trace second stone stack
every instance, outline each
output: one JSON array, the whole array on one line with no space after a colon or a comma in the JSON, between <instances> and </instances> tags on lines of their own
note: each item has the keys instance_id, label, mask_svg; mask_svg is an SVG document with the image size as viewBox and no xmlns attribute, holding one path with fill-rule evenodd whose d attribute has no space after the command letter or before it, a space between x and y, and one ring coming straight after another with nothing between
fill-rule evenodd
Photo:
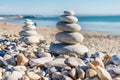
<instances>
[{"instance_id":1,"label":"second stone stack","mask_svg":"<svg viewBox=\"0 0 120 80\"><path fill-rule=\"evenodd\" d=\"M55 43L51 44L50 49L52 52L59 54L72 54L74 53L78 55L82 55L86 52L88 52L88 48L86 46L82 45L79 44L84 40L84 37L81 33L77 32L81 30L81 26L76 23L77 21L78 23L78 19L74 16L75 12L71 10L72 11L64 11L64 16L63 14L60 18L61 21L56 24L56 27L63 32L58 32L55 37L60 43Z\"/></svg>"}]
</instances>

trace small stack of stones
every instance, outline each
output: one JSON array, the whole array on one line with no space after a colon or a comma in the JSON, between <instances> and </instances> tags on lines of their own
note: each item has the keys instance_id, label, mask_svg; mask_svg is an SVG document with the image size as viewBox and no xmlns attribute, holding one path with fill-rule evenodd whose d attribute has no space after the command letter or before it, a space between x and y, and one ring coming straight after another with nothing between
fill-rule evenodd
<instances>
[{"instance_id":1,"label":"small stack of stones","mask_svg":"<svg viewBox=\"0 0 120 80\"><path fill-rule=\"evenodd\" d=\"M81 33L77 32L81 30L81 26L76 23L78 20L75 16L72 16L76 13L73 11L64 11L64 16L63 14L60 18L61 21L57 23L56 27L60 30L63 31L58 33L57 33L55 37L59 42L60 42L62 43L51 44L50 50L55 53L59 54L63 53L61 54L70 54L74 53L78 55L82 55L86 52L88 52L88 48L86 46L78 44L81 43L83 41L84 37Z\"/></svg>"},{"instance_id":2,"label":"small stack of stones","mask_svg":"<svg viewBox=\"0 0 120 80\"><path fill-rule=\"evenodd\" d=\"M25 43L28 44L34 44L39 43L39 40L37 32L35 31L36 27L34 24L35 23L31 20L27 19L25 21L25 26L23 26L23 30L20 32L19 33L19 34L22 38Z\"/></svg>"}]
</instances>

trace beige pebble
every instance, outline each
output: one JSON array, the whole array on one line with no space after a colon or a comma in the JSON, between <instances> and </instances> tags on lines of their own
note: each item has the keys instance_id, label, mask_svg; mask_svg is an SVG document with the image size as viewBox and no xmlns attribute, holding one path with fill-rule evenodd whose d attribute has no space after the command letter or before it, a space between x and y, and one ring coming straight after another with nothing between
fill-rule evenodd
<instances>
[{"instance_id":1,"label":"beige pebble","mask_svg":"<svg viewBox=\"0 0 120 80\"><path fill-rule=\"evenodd\" d=\"M28 60L21 52L19 55L18 53L17 60L17 65L25 65L28 61Z\"/></svg>"}]
</instances>

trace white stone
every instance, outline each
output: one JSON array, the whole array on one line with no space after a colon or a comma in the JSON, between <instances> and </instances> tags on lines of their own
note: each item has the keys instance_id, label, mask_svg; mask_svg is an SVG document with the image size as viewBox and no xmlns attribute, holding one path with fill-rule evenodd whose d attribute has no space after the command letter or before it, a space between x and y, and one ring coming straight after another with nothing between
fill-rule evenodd
<instances>
[{"instance_id":1,"label":"white stone","mask_svg":"<svg viewBox=\"0 0 120 80\"><path fill-rule=\"evenodd\" d=\"M75 23L68 23L62 22L58 22L56 25L56 27L60 30L70 32L76 32L81 30L81 26Z\"/></svg>"},{"instance_id":2,"label":"white stone","mask_svg":"<svg viewBox=\"0 0 120 80\"><path fill-rule=\"evenodd\" d=\"M80 55L82 55L86 52L88 52L88 48L86 46L78 44L74 45L70 45L61 43L56 43L58 44L51 44L50 49L51 51L55 53L59 54L63 53L61 54L69 54L74 53Z\"/></svg>"},{"instance_id":3,"label":"white stone","mask_svg":"<svg viewBox=\"0 0 120 80\"><path fill-rule=\"evenodd\" d=\"M60 18L60 20L65 22L74 23L78 22L78 19L76 17L72 16L70 16L62 15Z\"/></svg>"},{"instance_id":4,"label":"white stone","mask_svg":"<svg viewBox=\"0 0 120 80\"><path fill-rule=\"evenodd\" d=\"M72 10L68 10L70 11L64 11L64 15L66 15L71 16L75 14L76 13Z\"/></svg>"},{"instance_id":5,"label":"white stone","mask_svg":"<svg viewBox=\"0 0 120 80\"><path fill-rule=\"evenodd\" d=\"M25 37L24 40L26 44L34 44L35 43L36 44L40 42L40 39L36 36L32 36L28 37Z\"/></svg>"},{"instance_id":6,"label":"white stone","mask_svg":"<svg viewBox=\"0 0 120 80\"><path fill-rule=\"evenodd\" d=\"M83 35L81 33L77 32L70 33L66 32L60 32L56 34L55 38L59 41L64 43L73 44L79 43L83 41L84 39Z\"/></svg>"},{"instance_id":7,"label":"white stone","mask_svg":"<svg viewBox=\"0 0 120 80\"><path fill-rule=\"evenodd\" d=\"M36 26L32 25L28 25L30 26L23 26L23 29L26 30L35 30L36 28Z\"/></svg>"},{"instance_id":8,"label":"white stone","mask_svg":"<svg viewBox=\"0 0 120 80\"><path fill-rule=\"evenodd\" d=\"M29 19L26 19L24 23L27 25L33 25L34 23L35 22L31 22L33 21Z\"/></svg>"},{"instance_id":9,"label":"white stone","mask_svg":"<svg viewBox=\"0 0 120 80\"><path fill-rule=\"evenodd\" d=\"M18 35L23 36L32 36L37 35L37 32L33 30L27 31L24 30L18 33L20 34Z\"/></svg>"},{"instance_id":10,"label":"white stone","mask_svg":"<svg viewBox=\"0 0 120 80\"><path fill-rule=\"evenodd\" d=\"M63 58L58 58L54 60L46 63L45 62L44 66L47 67L47 68L57 66L64 67L68 66L65 64L65 59Z\"/></svg>"},{"instance_id":11,"label":"white stone","mask_svg":"<svg viewBox=\"0 0 120 80\"><path fill-rule=\"evenodd\" d=\"M4 80L17 80L21 79L22 75L23 76L20 72L16 71L13 71L15 72L11 72L13 73L9 75L4 78Z\"/></svg>"},{"instance_id":12,"label":"white stone","mask_svg":"<svg viewBox=\"0 0 120 80\"><path fill-rule=\"evenodd\" d=\"M85 66L85 63L79 58L71 57L65 60L65 62L66 64L73 67L84 66Z\"/></svg>"}]
</instances>

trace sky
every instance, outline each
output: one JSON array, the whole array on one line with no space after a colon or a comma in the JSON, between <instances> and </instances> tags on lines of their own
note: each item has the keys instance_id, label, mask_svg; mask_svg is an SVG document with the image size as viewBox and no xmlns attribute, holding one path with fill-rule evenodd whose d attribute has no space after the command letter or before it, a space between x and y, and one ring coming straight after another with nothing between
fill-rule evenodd
<instances>
[{"instance_id":1,"label":"sky","mask_svg":"<svg viewBox=\"0 0 120 80\"><path fill-rule=\"evenodd\" d=\"M62 13L63 13L64 10L73 10L77 13L75 14L84 15L120 15L120 0L0 0L0 14L31 14L48 15L58 15Z\"/></svg>"}]
</instances>

